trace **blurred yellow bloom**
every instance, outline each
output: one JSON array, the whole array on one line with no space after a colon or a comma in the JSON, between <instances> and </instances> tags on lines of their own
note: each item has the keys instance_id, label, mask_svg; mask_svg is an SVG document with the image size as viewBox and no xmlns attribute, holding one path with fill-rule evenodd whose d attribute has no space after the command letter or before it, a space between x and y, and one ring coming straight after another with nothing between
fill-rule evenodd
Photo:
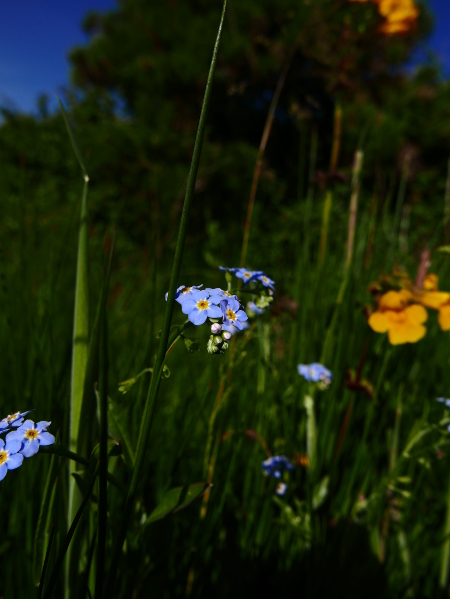
<instances>
[{"instance_id":1,"label":"blurred yellow bloom","mask_svg":"<svg viewBox=\"0 0 450 599\"><path fill-rule=\"evenodd\" d=\"M438 277L434 274L430 274L425 278L424 285L424 292L419 292L414 295L414 300L431 309L439 310L438 322L442 330L446 331L450 329L450 293L446 292L438 291Z\"/></svg>"},{"instance_id":2,"label":"blurred yellow bloom","mask_svg":"<svg viewBox=\"0 0 450 599\"><path fill-rule=\"evenodd\" d=\"M415 343L425 336L426 328L422 325L428 318L427 312L423 306L415 304L409 306L409 302L413 299L413 294L409 291L404 289L399 291L389 291L380 298L377 312L372 313L368 320L369 326L376 332L383 333L387 332L389 341L393 345L408 343Z\"/></svg>"},{"instance_id":3,"label":"blurred yellow bloom","mask_svg":"<svg viewBox=\"0 0 450 599\"><path fill-rule=\"evenodd\" d=\"M378 0L378 9L381 16L383 16L386 20L381 29L384 33L389 34L404 32L408 31L420 13L412 0Z\"/></svg>"},{"instance_id":4,"label":"blurred yellow bloom","mask_svg":"<svg viewBox=\"0 0 450 599\"><path fill-rule=\"evenodd\" d=\"M428 274L425 278L423 286L424 289L428 291L437 291L438 289L438 277L437 275L432 273L433 274Z\"/></svg>"}]
</instances>

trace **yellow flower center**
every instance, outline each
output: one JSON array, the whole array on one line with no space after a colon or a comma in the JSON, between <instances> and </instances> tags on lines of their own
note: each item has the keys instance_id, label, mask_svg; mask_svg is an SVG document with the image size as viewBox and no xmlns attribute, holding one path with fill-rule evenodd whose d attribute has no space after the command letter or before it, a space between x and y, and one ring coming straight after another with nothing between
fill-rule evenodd
<instances>
[{"instance_id":1,"label":"yellow flower center","mask_svg":"<svg viewBox=\"0 0 450 599\"><path fill-rule=\"evenodd\" d=\"M223 291L224 295L229 296L227 297L231 297L233 295L227 291Z\"/></svg>"},{"instance_id":2,"label":"yellow flower center","mask_svg":"<svg viewBox=\"0 0 450 599\"><path fill-rule=\"evenodd\" d=\"M227 319L232 321L236 320L236 315L233 310L229 309L227 309Z\"/></svg>"},{"instance_id":3,"label":"yellow flower center","mask_svg":"<svg viewBox=\"0 0 450 599\"><path fill-rule=\"evenodd\" d=\"M263 276L262 279L263 281L267 283L268 281L267 277Z\"/></svg>"},{"instance_id":4,"label":"yellow flower center","mask_svg":"<svg viewBox=\"0 0 450 599\"><path fill-rule=\"evenodd\" d=\"M185 287L181 292L181 294L185 294L190 292L191 288L189 287Z\"/></svg>"},{"instance_id":5,"label":"yellow flower center","mask_svg":"<svg viewBox=\"0 0 450 599\"><path fill-rule=\"evenodd\" d=\"M1 450L3 451L0 451L0 465L6 462L8 455L6 451L5 450Z\"/></svg>"},{"instance_id":6,"label":"yellow flower center","mask_svg":"<svg viewBox=\"0 0 450 599\"><path fill-rule=\"evenodd\" d=\"M247 272L245 274L244 272L244 277L249 278L251 277L251 274Z\"/></svg>"},{"instance_id":7,"label":"yellow flower center","mask_svg":"<svg viewBox=\"0 0 450 599\"><path fill-rule=\"evenodd\" d=\"M38 435L38 431L35 429L30 429L26 432L25 437L28 439L35 439Z\"/></svg>"},{"instance_id":8,"label":"yellow flower center","mask_svg":"<svg viewBox=\"0 0 450 599\"><path fill-rule=\"evenodd\" d=\"M13 421L18 417L20 413L18 412L7 416L6 420L7 420L8 423Z\"/></svg>"},{"instance_id":9,"label":"yellow flower center","mask_svg":"<svg viewBox=\"0 0 450 599\"><path fill-rule=\"evenodd\" d=\"M206 300L199 300L201 301L197 302L197 308L200 310L204 310L208 308L209 306L209 302Z\"/></svg>"}]
</instances>

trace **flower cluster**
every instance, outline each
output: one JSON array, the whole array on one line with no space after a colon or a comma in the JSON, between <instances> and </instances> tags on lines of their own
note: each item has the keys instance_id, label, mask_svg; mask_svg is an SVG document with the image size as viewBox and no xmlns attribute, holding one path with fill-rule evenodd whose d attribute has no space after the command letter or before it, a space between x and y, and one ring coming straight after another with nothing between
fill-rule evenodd
<instances>
[{"instance_id":1,"label":"flower cluster","mask_svg":"<svg viewBox=\"0 0 450 599\"><path fill-rule=\"evenodd\" d=\"M408 32L414 27L419 15L419 10L415 5L414 0L370 0L372 2L378 5L378 12L385 20L380 29L384 34L389 35ZM367 2L368 0L349 0L355 2Z\"/></svg>"},{"instance_id":2,"label":"flower cluster","mask_svg":"<svg viewBox=\"0 0 450 599\"><path fill-rule=\"evenodd\" d=\"M233 273L236 277L240 279L246 284L251 282L256 283L262 283L263 286L269 289L273 292L275 288L275 283L262 271L252 271L245 268L231 268L219 266L220 270L229 272Z\"/></svg>"},{"instance_id":3,"label":"flower cluster","mask_svg":"<svg viewBox=\"0 0 450 599\"><path fill-rule=\"evenodd\" d=\"M227 342L236 331L246 329L248 317L241 306L237 296L220 288L209 288L201 289L202 285L189 287L182 286L178 288L175 299L181 306L182 311L191 323L198 326L204 324L208 318L213 322L211 329L212 334L207 345L207 349L210 354L222 353L229 347ZM222 324L216 321L222 318Z\"/></svg>"},{"instance_id":4,"label":"flower cluster","mask_svg":"<svg viewBox=\"0 0 450 599\"><path fill-rule=\"evenodd\" d=\"M285 456L273 456L262 462L262 467L266 475L272 477L276 479L281 479L282 473L284 470L288 471L292 471L295 469L294 467ZM276 494L280 496L285 495L287 488L287 484L280 482L277 486L276 490Z\"/></svg>"},{"instance_id":5,"label":"flower cluster","mask_svg":"<svg viewBox=\"0 0 450 599\"><path fill-rule=\"evenodd\" d=\"M332 372L322 365L318 363L313 363L309 364L299 364L297 368L299 375L303 377L306 381L310 382L319 383L319 386L323 388L327 387L331 383L332 377Z\"/></svg>"},{"instance_id":6,"label":"flower cluster","mask_svg":"<svg viewBox=\"0 0 450 599\"><path fill-rule=\"evenodd\" d=\"M0 481L4 479L8 470L16 469L22 465L24 457L27 458L31 457L37 453L40 445L52 445L55 441L55 437L46 431L47 427L52 423L41 421L36 424L31 420L24 421L24 417L31 412L27 411L22 413L18 412L7 416L0 421L0 434L7 433L6 438L6 442L0 437Z\"/></svg>"},{"instance_id":7,"label":"flower cluster","mask_svg":"<svg viewBox=\"0 0 450 599\"><path fill-rule=\"evenodd\" d=\"M428 314L425 308L437 310L439 327L445 331L450 330L450 293L438 291L438 280L436 275L430 274L425 279L422 289L416 289L408 279L403 279L402 284L406 287L399 290L390 290L378 296L378 308L368 317L368 324L375 332L382 333L387 332L389 341L392 345L417 342L425 336L427 330L424 324L428 318Z\"/></svg>"}]
</instances>

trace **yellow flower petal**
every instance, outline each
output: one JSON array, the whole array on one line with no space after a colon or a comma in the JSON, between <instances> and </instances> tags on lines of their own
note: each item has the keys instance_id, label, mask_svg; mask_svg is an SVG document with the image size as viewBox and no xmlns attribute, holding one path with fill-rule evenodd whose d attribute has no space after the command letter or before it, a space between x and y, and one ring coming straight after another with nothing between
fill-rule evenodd
<instances>
[{"instance_id":1,"label":"yellow flower petal","mask_svg":"<svg viewBox=\"0 0 450 599\"><path fill-rule=\"evenodd\" d=\"M389 342L393 345L408 343L414 343L418 341L424 337L426 333L426 328L422 325L413 325L407 326L403 324L395 326L389 329L388 334Z\"/></svg>"},{"instance_id":2,"label":"yellow flower petal","mask_svg":"<svg viewBox=\"0 0 450 599\"><path fill-rule=\"evenodd\" d=\"M430 291L437 291L438 289L438 277L436 274L430 273L425 278L423 286L425 290Z\"/></svg>"},{"instance_id":3,"label":"yellow flower petal","mask_svg":"<svg viewBox=\"0 0 450 599\"><path fill-rule=\"evenodd\" d=\"M406 319L412 325L419 325L425 322L428 318L428 314L424 307L419 305L412 305L407 308L404 311Z\"/></svg>"},{"instance_id":4,"label":"yellow flower petal","mask_svg":"<svg viewBox=\"0 0 450 599\"><path fill-rule=\"evenodd\" d=\"M385 312L376 311L369 316L368 322L369 326L376 332L380 333L384 333L388 331L389 325L388 319Z\"/></svg>"},{"instance_id":5,"label":"yellow flower petal","mask_svg":"<svg viewBox=\"0 0 450 599\"><path fill-rule=\"evenodd\" d=\"M439 309L443 304L447 303L450 299L450 293L445 292L433 291L426 291L428 292L418 293L414 295L414 300L420 303L429 308L434 309Z\"/></svg>"},{"instance_id":6,"label":"yellow flower petal","mask_svg":"<svg viewBox=\"0 0 450 599\"><path fill-rule=\"evenodd\" d=\"M443 306L439 309L438 320L440 326L443 331L445 331L450 330L450 303L449 305L445 305Z\"/></svg>"},{"instance_id":7,"label":"yellow flower petal","mask_svg":"<svg viewBox=\"0 0 450 599\"><path fill-rule=\"evenodd\" d=\"M381 310L388 310L403 309L412 298L413 297L411 292L405 289L398 291L390 291L380 297L379 306Z\"/></svg>"}]
</instances>

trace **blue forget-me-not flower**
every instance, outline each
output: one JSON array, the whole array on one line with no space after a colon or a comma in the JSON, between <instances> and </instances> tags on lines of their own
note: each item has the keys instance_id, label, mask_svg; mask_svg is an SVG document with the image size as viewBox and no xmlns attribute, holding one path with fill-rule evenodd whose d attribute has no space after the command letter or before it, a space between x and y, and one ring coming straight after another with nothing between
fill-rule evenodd
<instances>
[{"instance_id":1,"label":"blue forget-me-not flower","mask_svg":"<svg viewBox=\"0 0 450 599\"><path fill-rule=\"evenodd\" d=\"M26 420L17 430L9 433L6 437L7 444L11 441L20 441L22 445L20 452L23 456L27 458L31 457L37 453L40 445L45 446L53 444L55 441L55 437L45 430L52 422L41 421L36 424L31 420Z\"/></svg>"},{"instance_id":2,"label":"blue forget-me-not flower","mask_svg":"<svg viewBox=\"0 0 450 599\"><path fill-rule=\"evenodd\" d=\"M195 325L200 325L204 323L208 317L211 318L219 318L223 315L221 309L211 301L212 299L207 291L203 290L204 291L197 291L191 294L191 296L182 303L182 312L187 315L189 320Z\"/></svg>"},{"instance_id":3,"label":"blue forget-me-not flower","mask_svg":"<svg viewBox=\"0 0 450 599\"><path fill-rule=\"evenodd\" d=\"M8 470L12 470L20 467L23 461L23 456L19 452L23 444L18 440L7 440L6 445L3 439L0 439L0 481L4 479Z\"/></svg>"},{"instance_id":4,"label":"blue forget-me-not flower","mask_svg":"<svg viewBox=\"0 0 450 599\"><path fill-rule=\"evenodd\" d=\"M266 460L262 462L262 467L267 475L275 478L280 479L283 470L292 471L294 470L294 467L287 458L287 457L283 455L281 456L271 456Z\"/></svg>"},{"instance_id":5,"label":"blue forget-me-not flower","mask_svg":"<svg viewBox=\"0 0 450 599\"><path fill-rule=\"evenodd\" d=\"M34 410L29 410L22 413L18 412L11 414L4 418L0 422L0 433L3 432L10 427L19 427L23 422L24 417Z\"/></svg>"},{"instance_id":6,"label":"blue forget-me-not flower","mask_svg":"<svg viewBox=\"0 0 450 599\"><path fill-rule=\"evenodd\" d=\"M299 364L297 368L299 375L304 377L307 381L311 382L315 382L322 383L326 385L330 384L332 379L332 372L322 365L318 363L313 363L308 365L306 364Z\"/></svg>"},{"instance_id":7,"label":"blue forget-me-not flower","mask_svg":"<svg viewBox=\"0 0 450 599\"><path fill-rule=\"evenodd\" d=\"M221 314L223 317L223 323L225 327L233 326L240 330L244 329L244 322L248 320L248 316L241 308L240 304L238 300L234 298L228 298L220 302Z\"/></svg>"}]
</instances>

